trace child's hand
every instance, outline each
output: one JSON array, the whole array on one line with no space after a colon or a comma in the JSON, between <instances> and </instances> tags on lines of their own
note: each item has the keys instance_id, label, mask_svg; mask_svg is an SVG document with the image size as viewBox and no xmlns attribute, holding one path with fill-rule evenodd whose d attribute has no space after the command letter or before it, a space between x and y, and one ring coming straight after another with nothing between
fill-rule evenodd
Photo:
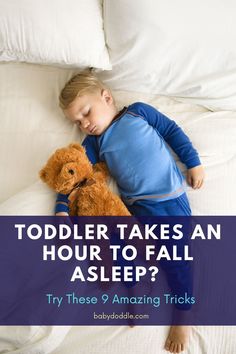
<instances>
[{"instance_id":1,"label":"child's hand","mask_svg":"<svg viewBox=\"0 0 236 354\"><path fill-rule=\"evenodd\" d=\"M58 216L68 216L70 215L66 212L59 212L54 215Z\"/></svg>"},{"instance_id":2,"label":"child's hand","mask_svg":"<svg viewBox=\"0 0 236 354\"><path fill-rule=\"evenodd\" d=\"M198 165L200 166L197 166L187 170L187 183L194 189L198 189L202 187L204 180L205 175L203 166L202 165Z\"/></svg>"}]
</instances>

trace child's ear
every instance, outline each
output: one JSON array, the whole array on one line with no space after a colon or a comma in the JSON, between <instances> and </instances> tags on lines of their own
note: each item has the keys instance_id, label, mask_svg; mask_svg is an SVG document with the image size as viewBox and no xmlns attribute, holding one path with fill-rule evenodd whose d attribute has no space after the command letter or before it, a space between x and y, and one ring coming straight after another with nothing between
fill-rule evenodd
<instances>
[{"instance_id":1,"label":"child's ear","mask_svg":"<svg viewBox=\"0 0 236 354\"><path fill-rule=\"evenodd\" d=\"M104 99L107 103L113 103L113 98L109 90L105 89L102 89L101 94Z\"/></svg>"}]
</instances>

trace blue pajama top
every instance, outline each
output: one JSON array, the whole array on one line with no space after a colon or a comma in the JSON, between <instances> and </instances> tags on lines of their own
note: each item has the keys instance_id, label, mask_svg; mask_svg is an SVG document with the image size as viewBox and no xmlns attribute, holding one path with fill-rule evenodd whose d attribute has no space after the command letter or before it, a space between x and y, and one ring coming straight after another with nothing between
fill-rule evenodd
<instances>
[{"instance_id":1,"label":"blue pajama top","mask_svg":"<svg viewBox=\"0 0 236 354\"><path fill-rule=\"evenodd\" d=\"M144 103L137 102L123 109L115 118L105 132L99 136L88 135L84 140L82 144L85 148L88 157L92 164L102 161L106 162L110 173L116 181L121 196L123 200L127 205L131 205L137 200L141 200L150 199L158 201L163 201L176 198L184 193L183 182L183 177L170 151L169 145L188 169L197 166L201 164L197 153L189 139L178 125L153 107ZM56 208L56 212L64 211L68 213L68 208L64 203L68 201L66 195L58 194ZM61 200L64 204L59 204Z\"/></svg>"}]
</instances>

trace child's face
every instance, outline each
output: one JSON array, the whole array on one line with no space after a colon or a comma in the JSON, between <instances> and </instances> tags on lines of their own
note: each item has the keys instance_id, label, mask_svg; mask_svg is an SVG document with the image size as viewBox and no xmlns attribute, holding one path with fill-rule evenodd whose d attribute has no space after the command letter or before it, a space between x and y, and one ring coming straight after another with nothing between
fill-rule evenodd
<instances>
[{"instance_id":1,"label":"child's face","mask_svg":"<svg viewBox=\"0 0 236 354\"><path fill-rule=\"evenodd\" d=\"M107 90L103 90L95 93L91 93L85 94L76 98L64 112L67 118L78 125L82 132L91 135L99 135L103 133L108 127L111 123L117 113L112 96Z\"/></svg>"}]
</instances>

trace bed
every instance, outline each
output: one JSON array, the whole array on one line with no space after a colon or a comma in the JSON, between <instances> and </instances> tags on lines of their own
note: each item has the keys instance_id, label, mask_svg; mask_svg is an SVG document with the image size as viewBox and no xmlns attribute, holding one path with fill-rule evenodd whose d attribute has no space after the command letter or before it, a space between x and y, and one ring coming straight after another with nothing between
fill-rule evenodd
<instances>
[{"instance_id":1,"label":"bed","mask_svg":"<svg viewBox=\"0 0 236 354\"><path fill-rule=\"evenodd\" d=\"M50 16L55 10L55 2L45 3L47 15L40 4L36 8L26 0L19 5L14 1L4 4L0 17L0 110L1 114L0 149L1 172L0 215L52 215L56 196L39 180L38 173L52 151L72 141L81 141L83 137L76 128L67 121L58 107L58 95L66 81L77 72L86 67L95 67L97 74L112 88L118 108L136 101L149 103L177 122L189 136L198 150L206 171L206 179L203 188L199 190L187 189L188 194L194 215L236 215L236 190L235 185L236 165L236 51L234 47L236 30L233 15L236 5L230 0L224 2L208 0L204 2L181 0L177 6L170 1L138 0L112 2L108 0L70 1L70 5L65 6L62 0L58 2L56 15L52 22ZM138 353L167 353L162 350L168 328L163 326L130 328L105 326L78 327L48 326L0 327L0 353L37 354L75 354ZM202 327L193 327L189 347L184 354L234 354L236 350L236 327ZM70 18L76 10L81 17L80 28L75 28L76 17ZM78 38L75 57L73 51L75 38L74 33L83 33ZM175 155L178 165L185 174L185 168ZM41 20L47 24L46 28L37 25ZM34 41L39 31L43 36ZM54 31L62 23L61 32ZM116 189L115 182L111 181L111 188ZM43 35L44 29L52 37ZM69 31L68 21L73 24ZM68 45L64 48L64 39ZM37 11L38 17L33 16Z\"/></svg>"}]
</instances>

